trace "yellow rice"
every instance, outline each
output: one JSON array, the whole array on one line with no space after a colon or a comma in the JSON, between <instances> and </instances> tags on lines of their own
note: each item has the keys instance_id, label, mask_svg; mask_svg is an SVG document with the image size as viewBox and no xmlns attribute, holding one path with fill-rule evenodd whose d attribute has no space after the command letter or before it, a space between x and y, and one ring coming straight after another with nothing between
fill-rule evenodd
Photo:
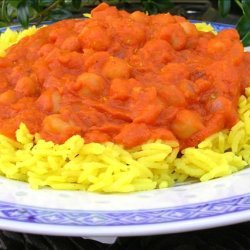
<instances>
[{"instance_id":1,"label":"yellow rice","mask_svg":"<svg viewBox=\"0 0 250 250\"><path fill-rule=\"evenodd\" d=\"M239 109L240 121L229 131L222 131L211 136L199 144L197 148L186 148L182 153L182 157L176 158L179 151L177 142L164 142L160 140L150 142L126 151L122 146L109 142L103 144L95 143L85 143L83 138L78 135L73 136L61 145L42 140L38 134L31 135L24 123L19 128L16 132L16 142L0 134L0 174L12 179L28 182L32 188L36 189L48 186L54 189L75 190L84 190L98 192L130 192L160 188L172 187L176 182L182 182L191 177L201 181L205 181L215 178L229 175L246 167L250 162L250 88L246 88L246 96L241 96L239 100ZM35 26L21 32L15 32L8 29L0 36L0 56L4 56L7 48L16 43L24 36L31 35L36 32ZM211 32L212 27L204 23L196 25L199 30Z\"/></svg>"},{"instance_id":2,"label":"yellow rice","mask_svg":"<svg viewBox=\"0 0 250 250\"><path fill-rule=\"evenodd\" d=\"M8 48L19 41L26 36L29 36L33 34L37 31L37 27L33 26L29 28L20 32L16 31L13 31L9 28L7 28L5 32L1 34L0 35L0 57L1 57L5 56L5 52L7 48Z\"/></svg>"}]
</instances>

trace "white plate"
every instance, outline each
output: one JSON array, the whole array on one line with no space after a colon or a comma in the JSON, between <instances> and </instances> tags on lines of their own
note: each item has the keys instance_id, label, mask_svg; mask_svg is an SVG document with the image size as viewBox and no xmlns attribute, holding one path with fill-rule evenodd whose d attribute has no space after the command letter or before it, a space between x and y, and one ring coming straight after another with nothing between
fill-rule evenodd
<instances>
[{"instance_id":1,"label":"white plate","mask_svg":"<svg viewBox=\"0 0 250 250\"><path fill-rule=\"evenodd\" d=\"M230 176L214 180L204 183L199 183L184 185L162 190L158 190L120 195L106 195L83 192L57 191L48 189L38 190L32 190L28 188L27 184L2 178L0 178L0 228L8 230L31 233L71 236L118 236L147 235L167 233L181 232L221 226L246 221L250 219L250 170L249 168Z\"/></svg>"},{"instance_id":2,"label":"white plate","mask_svg":"<svg viewBox=\"0 0 250 250\"><path fill-rule=\"evenodd\" d=\"M39 234L73 236L123 236L163 234L195 230L227 225L250 220L250 169L248 168L233 175L203 183L184 185L162 190L157 190L130 194L104 195L84 192L58 191L49 189L31 190L27 184L0 177L0 229ZM218 30L228 27L230 25L212 24Z\"/></svg>"}]
</instances>

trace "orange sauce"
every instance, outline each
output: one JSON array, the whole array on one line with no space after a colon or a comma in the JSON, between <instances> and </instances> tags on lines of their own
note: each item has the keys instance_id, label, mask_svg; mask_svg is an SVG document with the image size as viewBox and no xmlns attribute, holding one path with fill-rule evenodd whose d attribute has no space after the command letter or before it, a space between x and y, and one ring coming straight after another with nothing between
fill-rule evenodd
<instances>
[{"instance_id":1,"label":"orange sauce","mask_svg":"<svg viewBox=\"0 0 250 250\"><path fill-rule=\"evenodd\" d=\"M238 120L237 105L239 96L250 81L250 56L245 52L235 29L222 30L218 35L197 31L194 25L181 17L164 14L148 16L138 11L130 14L103 3L92 11L92 18L87 20L65 20L40 29L36 34L24 38L17 44L8 49L6 57L0 59L0 133L13 138L20 123L24 122L32 133L39 132L44 139L62 143L74 134L79 134L88 142L99 142L112 141L128 148L156 139L169 140L178 140L183 148L196 145L207 136L227 128L231 128Z\"/></svg>"}]
</instances>

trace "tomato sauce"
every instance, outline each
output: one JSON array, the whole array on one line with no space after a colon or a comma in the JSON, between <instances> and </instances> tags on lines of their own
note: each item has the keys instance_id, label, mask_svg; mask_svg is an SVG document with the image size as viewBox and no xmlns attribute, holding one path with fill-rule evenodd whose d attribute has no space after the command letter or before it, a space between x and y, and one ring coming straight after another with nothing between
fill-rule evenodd
<instances>
[{"instance_id":1,"label":"tomato sauce","mask_svg":"<svg viewBox=\"0 0 250 250\"><path fill-rule=\"evenodd\" d=\"M61 143L73 135L79 134L88 142L101 142L112 141L128 148L156 139L169 140L178 140L183 148L196 145L207 136L227 128L231 128L238 120L237 107L238 100L244 89L250 81L250 54L245 52L235 29L222 30L218 35L208 32L200 32L184 18L167 14L161 14L149 16L139 11L130 14L102 3L92 11L92 18L87 20L65 20L39 29L36 34L24 38L17 44L8 49L6 57L0 59L0 133L13 138L20 123L24 122L32 133L39 132L43 139Z\"/></svg>"}]
</instances>

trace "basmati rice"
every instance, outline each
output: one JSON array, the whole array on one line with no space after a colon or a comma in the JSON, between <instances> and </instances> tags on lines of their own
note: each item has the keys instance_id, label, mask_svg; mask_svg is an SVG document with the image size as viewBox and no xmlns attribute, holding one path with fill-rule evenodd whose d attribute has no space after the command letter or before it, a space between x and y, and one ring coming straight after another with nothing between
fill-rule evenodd
<instances>
[{"instance_id":1,"label":"basmati rice","mask_svg":"<svg viewBox=\"0 0 250 250\"><path fill-rule=\"evenodd\" d=\"M182 151L183 156L178 158L179 148L178 142L164 142L160 140L150 142L126 151L122 146L109 142L101 144L97 143L85 143L83 138L78 135L73 136L61 145L41 139L39 134L31 135L25 124L21 124L16 133L16 141L0 134L0 174L12 179L28 182L32 188L36 189L48 186L54 189L75 190L85 190L95 192L105 192L109 193L120 192L130 192L170 187L177 182L182 182L191 177L204 181L228 175L240 170L250 164L250 88L246 88L246 96L241 96L239 100L239 109L240 121L229 131L222 131L211 136L199 144L197 148L187 148ZM35 26L21 32L17 32L7 29L0 37L0 56L4 56L7 48L25 36L34 34L36 30ZM203 23L195 25L200 31L212 31L212 26Z\"/></svg>"}]
</instances>

